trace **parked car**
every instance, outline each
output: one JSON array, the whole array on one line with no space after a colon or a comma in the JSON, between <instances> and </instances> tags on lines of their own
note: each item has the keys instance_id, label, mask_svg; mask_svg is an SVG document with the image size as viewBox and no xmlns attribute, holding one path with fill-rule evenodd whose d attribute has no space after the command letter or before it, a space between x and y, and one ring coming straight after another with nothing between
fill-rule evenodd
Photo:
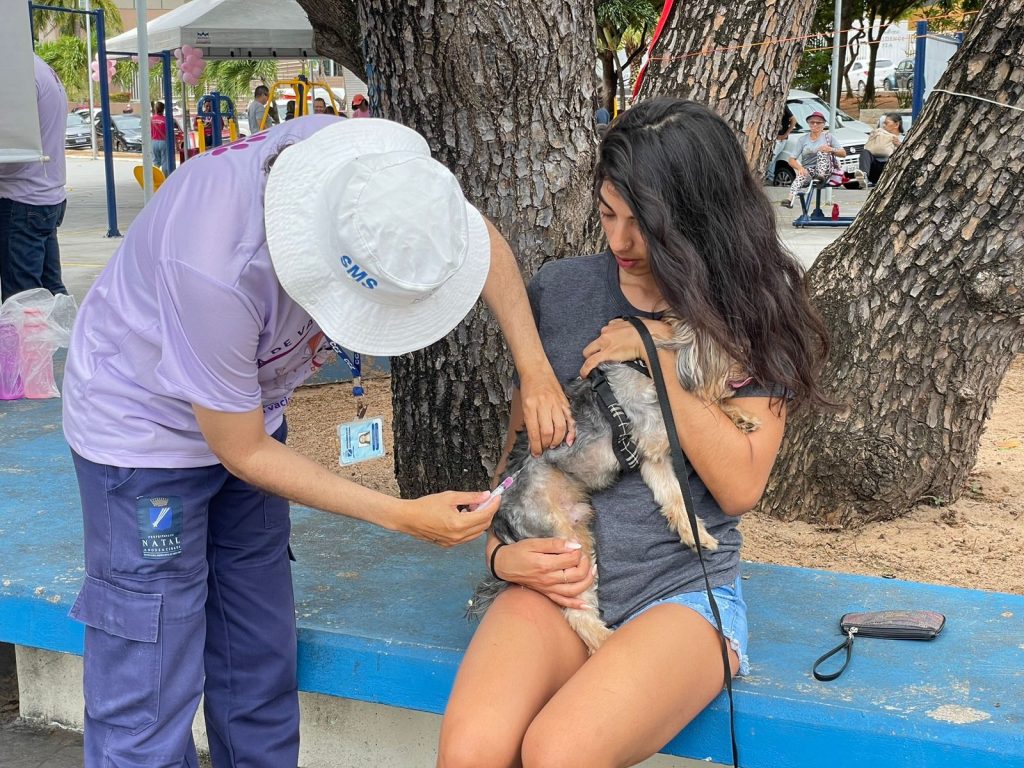
<instances>
[{"instance_id":1,"label":"parked car","mask_svg":"<svg viewBox=\"0 0 1024 768\"><path fill-rule=\"evenodd\" d=\"M140 116L136 114L121 114L113 116L111 121L112 149L116 151L142 152L142 121ZM98 149L103 147L102 122L103 118L102 113L97 113L95 120Z\"/></svg>"},{"instance_id":2,"label":"parked car","mask_svg":"<svg viewBox=\"0 0 1024 768\"><path fill-rule=\"evenodd\" d=\"M885 87L889 90L912 90L914 77L914 58L905 58L898 63L891 74L886 78Z\"/></svg>"},{"instance_id":3,"label":"parked car","mask_svg":"<svg viewBox=\"0 0 1024 768\"><path fill-rule=\"evenodd\" d=\"M849 72L850 81L857 95L863 93L867 81L869 61L854 61ZM886 82L895 69L893 61L887 59L876 59L873 81L876 89L886 88Z\"/></svg>"},{"instance_id":4,"label":"parked car","mask_svg":"<svg viewBox=\"0 0 1024 768\"><path fill-rule=\"evenodd\" d=\"M71 112L66 115L65 146L68 149L78 149L90 146L90 125L87 119L81 115L75 112Z\"/></svg>"},{"instance_id":5,"label":"parked car","mask_svg":"<svg viewBox=\"0 0 1024 768\"><path fill-rule=\"evenodd\" d=\"M795 173L786 160L795 154L798 140L810 130L806 118L813 112L818 111L828 116L831 111L829 105L816 95L805 91L794 90L789 92L787 99L787 107L796 119L797 124L769 172L770 177L776 186L789 186L795 180ZM851 174L859 167L859 155L868 136L874 128L853 118L841 110L837 110L836 127L831 131L848 154L843 158L838 158L841 166L845 171Z\"/></svg>"}]
</instances>

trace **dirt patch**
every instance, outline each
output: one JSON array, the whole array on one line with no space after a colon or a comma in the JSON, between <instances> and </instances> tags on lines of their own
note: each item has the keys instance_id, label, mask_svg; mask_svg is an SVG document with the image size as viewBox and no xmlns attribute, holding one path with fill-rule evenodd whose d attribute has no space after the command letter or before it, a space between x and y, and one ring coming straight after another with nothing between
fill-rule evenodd
<instances>
[{"instance_id":1,"label":"dirt patch","mask_svg":"<svg viewBox=\"0 0 1024 768\"><path fill-rule=\"evenodd\" d=\"M918 508L905 518L869 525L858 531L824 531L802 522L784 523L752 513L744 517L742 528L745 538L744 557L752 561L800 566L958 586L1024 594L1024 500L1019 490L1024 487L1024 356L1009 369L983 436L976 464L962 498L949 506ZM393 474L393 453L389 450L384 458L344 468L339 466L336 426L355 417L355 403L347 384L300 388L289 410L289 444L342 476L393 496L399 492ZM366 381L368 416L383 416L387 447L392 446L390 380L385 377Z\"/></svg>"}]
</instances>

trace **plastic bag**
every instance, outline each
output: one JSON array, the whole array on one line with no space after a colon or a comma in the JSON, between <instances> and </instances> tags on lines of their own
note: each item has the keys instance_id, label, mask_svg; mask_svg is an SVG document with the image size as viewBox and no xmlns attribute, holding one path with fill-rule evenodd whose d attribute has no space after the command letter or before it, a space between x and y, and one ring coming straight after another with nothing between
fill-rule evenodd
<instances>
[{"instance_id":1,"label":"plastic bag","mask_svg":"<svg viewBox=\"0 0 1024 768\"><path fill-rule=\"evenodd\" d=\"M68 346L77 305L73 297L61 294L53 295L47 289L39 288L22 292L9 297L0 307L0 400L11 400L23 397L36 399L60 397L53 371L53 354L59 348Z\"/></svg>"}]
</instances>

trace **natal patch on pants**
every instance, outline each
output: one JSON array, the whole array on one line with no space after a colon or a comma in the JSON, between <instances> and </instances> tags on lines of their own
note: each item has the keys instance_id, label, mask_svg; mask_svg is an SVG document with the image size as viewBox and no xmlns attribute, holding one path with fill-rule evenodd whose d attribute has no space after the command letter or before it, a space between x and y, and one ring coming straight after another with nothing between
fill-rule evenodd
<instances>
[{"instance_id":1,"label":"natal patch on pants","mask_svg":"<svg viewBox=\"0 0 1024 768\"><path fill-rule=\"evenodd\" d=\"M181 554L182 548L183 507L181 497L176 496L166 497L147 497L141 496L135 499L142 553L143 558L158 559L173 557Z\"/></svg>"}]
</instances>

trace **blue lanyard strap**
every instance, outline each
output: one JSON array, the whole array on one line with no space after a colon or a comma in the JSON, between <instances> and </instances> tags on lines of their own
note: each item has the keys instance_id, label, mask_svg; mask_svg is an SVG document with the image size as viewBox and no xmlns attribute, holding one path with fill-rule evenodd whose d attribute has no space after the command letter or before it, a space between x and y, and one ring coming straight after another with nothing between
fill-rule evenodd
<instances>
[{"instance_id":1,"label":"blue lanyard strap","mask_svg":"<svg viewBox=\"0 0 1024 768\"><path fill-rule=\"evenodd\" d=\"M366 411L366 406L361 400L365 392L361 380L361 354L354 352L351 355L333 340L328 339L328 343L330 347L347 365L352 375L353 388L352 389L353 396L357 399L357 418L362 418Z\"/></svg>"}]
</instances>

